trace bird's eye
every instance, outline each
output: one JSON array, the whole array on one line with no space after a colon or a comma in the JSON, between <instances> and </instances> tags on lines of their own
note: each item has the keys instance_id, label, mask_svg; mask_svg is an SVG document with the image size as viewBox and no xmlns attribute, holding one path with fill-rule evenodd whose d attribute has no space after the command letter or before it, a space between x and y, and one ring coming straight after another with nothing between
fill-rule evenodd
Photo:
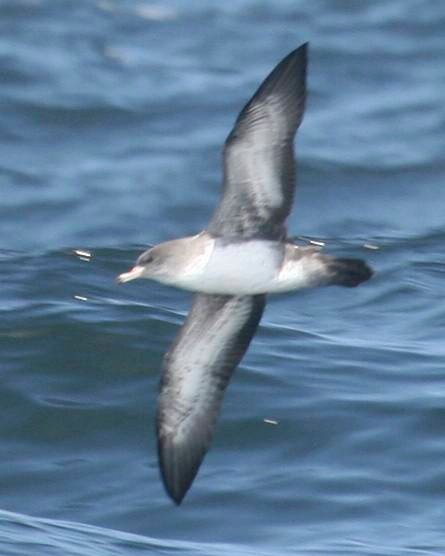
<instances>
[{"instance_id":1,"label":"bird's eye","mask_svg":"<svg viewBox=\"0 0 445 556\"><path fill-rule=\"evenodd\" d=\"M139 265L146 265L150 263L153 259L153 258L152 254L143 254L138 258L137 263Z\"/></svg>"}]
</instances>

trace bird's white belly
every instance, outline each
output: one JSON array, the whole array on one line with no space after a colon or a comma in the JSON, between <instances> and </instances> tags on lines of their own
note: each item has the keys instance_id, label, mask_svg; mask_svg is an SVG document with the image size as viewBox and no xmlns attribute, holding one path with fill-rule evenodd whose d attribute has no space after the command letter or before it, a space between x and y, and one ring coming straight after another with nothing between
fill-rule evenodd
<instances>
[{"instance_id":1,"label":"bird's white belly","mask_svg":"<svg viewBox=\"0 0 445 556\"><path fill-rule=\"evenodd\" d=\"M284 250L279 243L271 241L262 241L258 240L230 243L226 243L216 240L214 246L206 264L195 272L193 270L180 278L181 286L192 290L210 294L231 295L253 295L267 292L272 288L281 264Z\"/></svg>"}]
</instances>

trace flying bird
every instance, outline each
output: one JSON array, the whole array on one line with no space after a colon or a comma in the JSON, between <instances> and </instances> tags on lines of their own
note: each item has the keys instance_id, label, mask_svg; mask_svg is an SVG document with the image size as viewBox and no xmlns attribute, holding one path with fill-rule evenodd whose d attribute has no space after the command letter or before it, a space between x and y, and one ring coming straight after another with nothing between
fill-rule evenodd
<instances>
[{"instance_id":1,"label":"flying bird","mask_svg":"<svg viewBox=\"0 0 445 556\"><path fill-rule=\"evenodd\" d=\"M164 359L157 418L157 437L160 472L167 492L176 504L180 504L191 485L210 445L226 387L235 369L244 355L256 330L264 310L267 294L284 292L309 287L333 285L353 287L370 278L373 272L363 260L348 258L337 258L323 252L320 248L296 246L287 236L286 220L291 211L295 188L294 137L303 119L306 95L307 42L287 55L266 78L240 113L225 143L223 152L224 172L222 197L206 229L195 236L164 242L145 251L130 271L120 275L117 280L122 283L138 278L148 278L166 284L195 292L190 312L177 337Z\"/></svg>"}]
</instances>

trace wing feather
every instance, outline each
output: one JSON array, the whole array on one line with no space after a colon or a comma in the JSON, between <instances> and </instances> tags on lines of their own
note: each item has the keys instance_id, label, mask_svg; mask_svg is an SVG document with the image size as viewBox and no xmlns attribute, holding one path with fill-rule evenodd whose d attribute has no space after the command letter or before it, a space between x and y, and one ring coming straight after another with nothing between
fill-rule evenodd
<instances>
[{"instance_id":1,"label":"wing feather","mask_svg":"<svg viewBox=\"0 0 445 556\"><path fill-rule=\"evenodd\" d=\"M307 43L287 55L263 82L257 91L238 116L234 127L227 139L224 150L224 175L223 196L209 224L208 231L216 236L274 239L282 239L286 234L285 221L291 211L295 187L294 136L303 118L306 94Z\"/></svg>"},{"instance_id":2,"label":"wing feather","mask_svg":"<svg viewBox=\"0 0 445 556\"><path fill-rule=\"evenodd\" d=\"M265 296L232 297L197 294L194 298L191 310L176 340L165 358L157 418L158 451L161 474L167 492L177 504L181 502L190 486L209 447L225 390L233 372L245 353L261 318L265 303Z\"/></svg>"}]
</instances>

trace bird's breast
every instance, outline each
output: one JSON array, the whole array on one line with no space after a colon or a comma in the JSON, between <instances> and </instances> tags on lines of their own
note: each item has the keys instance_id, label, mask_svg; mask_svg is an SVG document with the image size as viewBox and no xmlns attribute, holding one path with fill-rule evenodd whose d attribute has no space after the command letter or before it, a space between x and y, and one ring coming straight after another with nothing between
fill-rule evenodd
<instances>
[{"instance_id":1,"label":"bird's breast","mask_svg":"<svg viewBox=\"0 0 445 556\"><path fill-rule=\"evenodd\" d=\"M282 262L284 249L280 243L271 241L254 240L234 242L228 242L216 239L211 252L204 267L200 267L199 271L189 276L189 289L211 294L230 295L253 295L269 291L276 277Z\"/></svg>"}]
</instances>

